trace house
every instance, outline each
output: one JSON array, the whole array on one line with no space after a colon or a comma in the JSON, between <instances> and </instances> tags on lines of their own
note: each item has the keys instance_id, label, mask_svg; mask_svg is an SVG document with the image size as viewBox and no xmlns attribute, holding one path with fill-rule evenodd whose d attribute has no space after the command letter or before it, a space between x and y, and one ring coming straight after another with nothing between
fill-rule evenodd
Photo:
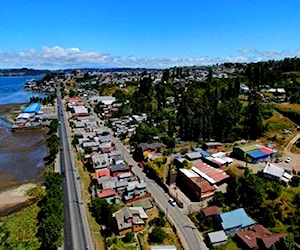
<instances>
[{"instance_id":1,"label":"house","mask_svg":"<svg viewBox=\"0 0 300 250\"><path fill-rule=\"evenodd\" d=\"M142 207L125 207L120 210L114 213L113 214L114 219L115 218L119 235L122 236L129 232L138 232L143 230L148 219L148 217L146 213Z\"/></svg>"},{"instance_id":2,"label":"house","mask_svg":"<svg viewBox=\"0 0 300 250\"><path fill-rule=\"evenodd\" d=\"M89 116L88 110L83 106L74 106L72 107L73 111L72 117L76 117Z\"/></svg>"},{"instance_id":3,"label":"house","mask_svg":"<svg viewBox=\"0 0 300 250\"><path fill-rule=\"evenodd\" d=\"M221 226L227 235L231 235L232 236L237 232L243 230L251 229L254 226L255 222L252 218L248 216L243 208L239 208L228 212L221 213L220 216L221 222Z\"/></svg>"},{"instance_id":4,"label":"house","mask_svg":"<svg viewBox=\"0 0 300 250\"><path fill-rule=\"evenodd\" d=\"M227 236L223 230L218 231L209 233L208 234L209 241L212 247L215 247L219 245L226 244L227 242Z\"/></svg>"},{"instance_id":5,"label":"house","mask_svg":"<svg viewBox=\"0 0 300 250\"><path fill-rule=\"evenodd\" d=\"M98 188L102 190L109 189L115 189L116 187L116 179L117 178L113 177L102 176L97 179L98 184Z\"/></svg>"},{"instance_id":6,"label":"house","mask_svg":"<svg viewBox=\"0 0 300 250\"><path fill-rule=\"evenodd\" d=\"M265 178L280 182L286 183L287 184L291 181L292 177L285 169L279 166L268 162L265 166L263 170L263 174Z\"/></svg>"},{"instance_id":7,"label":"house","mask_svg":"<svg viewBox=\"0 0 300 250\"><path fill-rule=\"evenodd\" d=\"M129 166L122 164L116 164L118 165L114 165L110 167L111 176L114 176L115 177L121 174L121 173L130 172L130 170Z\"/></svg>"},{"instance_id":8,"label":"house","mask_svg":"<svg viewBox=\"0 0 300 250\"><path fill-rule=\"evenodd\" d=\"M69 97L67 100L68 105L69 107L78 106L82 106L83 104L83 102L81 98L76 96L74 97Z\"/></svg>"},{"instance_id":9,"label":"house","mask_svg":"<svg viewBox=\"0 0 300 250\"><path fill-rule=\"evenodd\" d=\"M152 156L151 155L151 154L155 154L157 152L162 151L165 147L166 149L166 145L162 143L156 142L154 143L149 144L147 143L140 143L137 148L137 151L140 157L144 158L142 159L146 159Z\"/></svg>"},{"instance_id":10,"label":"house","mask_svg":"<svg viewBox=\"0 0 300 250\"><path fill-rule=\"evenodd\" d=\"M108 159L108 154L93 154L91 158L92 159L92 163L95 170L96 169L107 168L110 164L109 157Z\"/></svg>"},{"instance_id":11,"label":"house","mask_svg":"<svg viewBox=\"0 0 300 250\"><path fill-rule=\"evenodd\" d=\"M103 176L110 177L110 172L108 168L103 168L101 169L97 169L96 172L96 177L97 179L103 177Z\"/></svg>"},{"instance_id":12,"label":"house","mask_svg":"<svg viewBox=\"0 0 300 250\"><path fill-rule=\"evenodd\" d=\"M124 193L123 198L126 203L132 199L133 199L144 196L147 194L146 184L144 182L132 181L133 182L129 182Z\"/></svg>"},{"instance_id":13,"label":"house","mask_svg":"<svg viewBox=\"0 0 300 250\"><path fill-rule=\"evenodd\" d=\"M187 153L185 154L185 158L189 160L190 161L200 160L202 157L201 153L197 152L190 152L192 153Z\"/></svg>"},{"instance_id":14,"label":"house","mask_svg":"<svg viewBox=\"0 0 300 250\"><path fill-rule=\"evenodd\" d=\"M262 225L256 224L258 225L254 225L252 230L248 230L239 232L236 233L236 236L240 243L244 250L245 249L258 249L256 248L268 249L281 239L284 235L280 233L272 233L264 227Z\"/></svg>"},{"instance_id":15,"label":"house","mask_svg":"<svg viewBox=\"0 0 300 250\"><path fill-rule=\"evenodd\" d=\"M108 202L107 203L111 204L115 203L115 198L116 192L112 189L104 189L106 190L101 190L101 191L97 193L97 196L102 199L104 199Z\"/></svg>"},{"instance_id":16,"label":"house","mask_svg":"<svg viewBox=\"0 0 300 250\"><path fill-rule=\"evenodd\" d=\"M203 149L207 151L210 150L222 150L223 146L223 144L219 142L207 142L203 144Z\"/></svg>"},{"instance_id":17,"label":"house","mask_svg":"<svg viewBox=\"0 0 300 250\"><path fill-rule=\"evenodd\" d=\"M202 156L203 157L205 158L210 156L210 154L206 151L201 148L194 147L193 150L194 151L200 153Z\"/></svg>"},{"instance_id":18,"label":"house","mask_svg":"<svg viewBox=\"0 0 300 250\"><path fill-rule=\"evenodd\" d=\"M203 214L205 218L219 216L220 212L220 210L218 206L210 206L203 208L201 211Z\"/></svg>"}]
</instances>

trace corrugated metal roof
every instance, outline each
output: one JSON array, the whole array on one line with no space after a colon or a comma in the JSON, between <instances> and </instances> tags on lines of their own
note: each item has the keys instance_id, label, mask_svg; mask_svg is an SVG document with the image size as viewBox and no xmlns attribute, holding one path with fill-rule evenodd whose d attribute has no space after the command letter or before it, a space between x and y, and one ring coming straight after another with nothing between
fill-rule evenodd
<instances>
[{"instance_id":1,"label":"corrugated metal roof","mask_svg":"<svg viewBox=\"0 0 300 250\"><path fill-rule=\"evenodd\" d=\"M210 241L213 245L213 243L223 242L227 241L227 237L224 231L222 230L219 231L208 233L208 238L209 236Z\"/></svg>"},{"instance_id":2,"label":"corrugated metal roof","mask_svg":"<svg viewBox=\"0 0 300 250\"><path fill-rule=\"evenodd\" d=\"M247 156L248 155L252 158L259 158L268 156L270 154L267 154L259 149L258 150L254 150L254 151L247 152Z\"/></svg>"},{"instance_id":3,"label":"corrugated metal roof","mask_svg":"<svg viewBox=\"0 0 300 250\"><path fill-rule=\"evenodd\" d=\"M248 145L246 145L238 147L240 149L244 152L246 153L250 151L257 150L258 148L256 145L252 144Z\"/></svg>"},{"instance_id":4,"label":"corrugated metal roof","mask_svg":"<svg viewBox=\"0 0 300 250\"><path fill-rule=\"evenodd\" d=\"M22 113L36 113L40 110L41 106L41 104L39 103L33 103L31 104L25 108L23 109Z\"/></svg>"},{"instance_id":5,"label":"corrugated metal roof","mask_svg":"<svg viewBox=\"0 0 300 250\"><path fill-rule=\"evenodd\" d=\"M210 155L210 154L201 148L197 148L195 147L192 149L196 152L198 152L204 157L209 157Z\"/></svg>"},{"instance_id":6,"label":"corrugated metal roof","mask_svg":"<svg viewBox=\"0 0 300 250\"><path fill-rule=\"evenodd\" d=\"M242 227L242 228L250 226L254 224L255 222L254 220L247 215L244 209L245 208L240 208L227 212L219 214L222 220L222 223L221 223L224 230L225 230L237 227Z\"/></svg>"}]
</instances>

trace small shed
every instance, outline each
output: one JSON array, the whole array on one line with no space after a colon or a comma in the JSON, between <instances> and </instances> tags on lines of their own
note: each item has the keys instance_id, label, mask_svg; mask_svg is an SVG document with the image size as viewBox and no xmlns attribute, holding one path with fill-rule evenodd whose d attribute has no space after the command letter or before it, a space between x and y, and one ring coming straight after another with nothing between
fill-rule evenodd
<instances>
[{"instance_id":1,"label":"small shed","mask_svg":"<svg viewBox=\"0 0 300 250\"><path fill-rule=\"evenodd\" d=\"M214 247L219 245L226 244L227 242L227 236L223 230L218 231L209 233L208 232L208 237L211 245Z\"/></svg>"}]
</instances>

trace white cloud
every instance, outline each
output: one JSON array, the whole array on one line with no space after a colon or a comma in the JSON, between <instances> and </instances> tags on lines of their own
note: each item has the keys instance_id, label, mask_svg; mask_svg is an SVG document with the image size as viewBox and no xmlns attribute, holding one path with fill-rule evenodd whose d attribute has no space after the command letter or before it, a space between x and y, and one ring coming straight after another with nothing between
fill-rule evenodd
<instances>
[{"instance_id":1,"label":"white cloud","mask_svg":"<svg viewBox=\"0 0 300 250\"><path fill-rule=\"evenodd\" d=\"M255 49L247 49L245 48L238 51L238 55L228 56L223 58L203 56L199 57L191 57L187 58L179 57L162 58L154 57L139 57L132 55L125 57L111 55L106 53L81 51L79 48L63 48L59 46L49 47L46 46L39 50L33 48L26 51L13 52L9 51L0 51L0 68L8 68L25 67L55 69L83 67L97 67L101 68L114 67L135 67L158 68L177 66L207 65L225 62L253 62L272 59L279 59L285 57L296 56L300 56L300 50L293 52L283 51L279 52L275 51L259 51Z\"/></svg>"}]
</instances>

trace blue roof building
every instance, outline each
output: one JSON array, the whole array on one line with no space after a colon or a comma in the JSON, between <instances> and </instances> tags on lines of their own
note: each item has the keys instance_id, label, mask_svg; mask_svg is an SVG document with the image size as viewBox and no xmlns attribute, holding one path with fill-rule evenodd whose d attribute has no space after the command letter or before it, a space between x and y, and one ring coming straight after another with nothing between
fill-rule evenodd
<instances>
[{"instance_id":1,"label":"blue roof building","mask_svg":"<svg viewBox=\"0 0 300 250\"><path fill-rule=\"evenodd\" d=\"M196 152L200 153L204 158L209 157L210 157L210 154L206 151L201 148L194 147L193 150Z\"/></svg>"},{"instance_id":2,"label":"blue roof building","mask_svg":"<svg viewBox=\"0 0 300 250\"><path fill-rule=\"evenodd\" d=\"M221 220L221 224L223 229L227 235L231 235L233 236L237 231L251 229L255 223L255 222L252 218L247 215L244 209L245 208L240 208L228 212L222 213L220 215Z\"/></svg>"},{"instance_id":3,"label":"blue roof building","mask_svg":"<svg viewBox=\"0 0 300 250\"><path fill-rule=\"evenodd\" d=\"M30 105L23 109L22 113L33 113L37 114L39 112L41 108L41 103L31 103Z\"/></svg>"}]
</instances>

